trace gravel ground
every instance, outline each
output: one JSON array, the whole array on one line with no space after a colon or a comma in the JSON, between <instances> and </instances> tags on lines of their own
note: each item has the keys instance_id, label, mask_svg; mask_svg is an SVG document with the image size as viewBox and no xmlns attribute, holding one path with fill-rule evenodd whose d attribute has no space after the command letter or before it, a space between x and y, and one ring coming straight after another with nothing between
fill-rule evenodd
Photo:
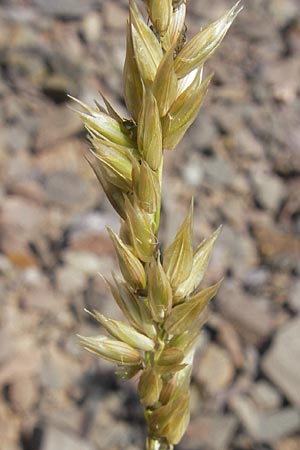
<instances>
[{"instance_id":1,"label":"gravel ground","mask_svg":"<svg viewBox=\"0 0 300 450\"><path fill-rule=\"evenodd\" d=\"M87 149L85 133L80 122L69 108L68 92L90 104L102 91L123 114L121 73L124 57L127 5L125 0L1 0L0 5L0 324L0 448L6 450L137 450L142 448L145 435L143 415L135 391L134 382L123 383L114 378L113 366L95 358L79 348L74 334L96 334L98 329L83 311L83 307L96 308L116 318L119 314L98 273L108 274L117 266L104 225L118 229L118 223L83 156ZM191 424L178 450L300 450L300 228L300 0L248 0L220 49L207 66L215 75L208 97L198 119L177 150L166 154L161 240L168 243L188 208L191 196L195 198L195 243L223 223L223 231L215 248L205 285L225 276L225 280L211 308L210 318L199 343L193 375ZM189 0L188 28L190 36L233 3L226 0Z\"/></svg>"}]
</instances>

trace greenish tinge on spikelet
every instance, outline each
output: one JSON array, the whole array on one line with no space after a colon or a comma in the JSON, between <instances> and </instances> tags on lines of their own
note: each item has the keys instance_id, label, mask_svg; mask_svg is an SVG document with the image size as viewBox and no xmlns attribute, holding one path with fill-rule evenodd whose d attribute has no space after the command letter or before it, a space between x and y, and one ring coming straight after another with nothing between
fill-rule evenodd
<instances>
[{"instance_id":1,"label":"greenish tinge on spikelet","mask_svg":"<svg viewBox=\"0 0 300 450\"><path fill-rule=\"evenodd\" d=\"M196 118L208 88L212 75L203 80L203 65L218 47L241 8L239 1L218 19L187 41L185 24L186 4L185 0L144 0L144 13L134 0L129 0L126 56L124 66L124 97L130 118L121 118L106 98L102 96L105 107L95 102L96 107L90 107L76 100L82 110L79 114L89 134L92 157L89 161L108 199L122 221L119 235L108 229L117 257L123 279L113 276L113 281L107 281L113 297L128 322L111 319L96 311L89 312L110 336L79 337L84 348L117 365L116 374L122 379L138 377L138 390L148 427L147 450L171 450L181 439L189 422L190 375L197 338L207 316L206 307L219 290L220 282L205 289L198 290L205 273L213 246L220 232L220 228L193 250L192 242L193 202L176 235L164 253L160 254L157 236L160 220L163 152L175 148Z\"/></svg>"}]
</instances>

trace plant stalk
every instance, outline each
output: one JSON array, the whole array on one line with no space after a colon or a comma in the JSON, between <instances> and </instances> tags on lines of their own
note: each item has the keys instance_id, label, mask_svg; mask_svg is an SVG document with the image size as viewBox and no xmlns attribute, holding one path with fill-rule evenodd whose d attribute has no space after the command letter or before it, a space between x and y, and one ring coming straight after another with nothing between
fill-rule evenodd
<instances>
[{"instance_id":1,"label":"plant stalk","mask_svg":"<svg viewBox=\"0 0 300 450\"><path fill-rule=\"evenodd\" d=\"M185 18L186 14L186 0L145 0L148 17L146 21L135 0L129 0L130 17L128 21L126 55L124 70L124 95L130 118L122 119L105 98L106 109L96 102L97 109L78 102L85 112L78 112L90 134L93 158L90 163L109 201L121 218L120 236L108 229L115 249L123 279L113 276L113 282L107 282L113 296L128 322L111 319L96 311L89 312L111 336L80 337L82 347L118 365L117 375L124 380L138 375L138 391L144 410L149 432L145 450L172 450L181 439L189 423L190 381L193 355L199 333L205 321L205 308L218 291L220 282L201 290L197 290L206 270L213 245L219 233L220 228L194 250L192 233L193 209L192 204L176 235L165 251L161 253L158 237L161 216L163 151L175 148L197 116L212 76L202 81L202 66L219 45L240 9L240 1L216 21L199 31L191 40L186 42Z\"/></svg>"},{"instance_id":2,"label":"plant stalk","mask_svg":"<svg viewBox=\"0 0 300 450\"><path fill-rule=\"evenodd\" d=\"M173 450L174 447L165 440L163 438L159 439L149 437L146 442L146 450Z\"/></svg>"}]
</instances>

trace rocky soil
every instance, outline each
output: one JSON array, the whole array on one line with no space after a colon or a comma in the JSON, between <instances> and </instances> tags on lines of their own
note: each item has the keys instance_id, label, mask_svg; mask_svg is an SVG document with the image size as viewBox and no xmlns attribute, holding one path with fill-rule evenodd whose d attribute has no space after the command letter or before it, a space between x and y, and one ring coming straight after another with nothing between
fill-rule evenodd
<instances>
[{"instance_id":1,"label":"rocky soil","mask_svg":"<svg viewBox=\"0 0 300 450\"><path fill-rule=\"evenodd\" d=\"M134 382L122 383L115 378L112 365L95 358L79 348L75 334L94 335L100 330L83 311L83 307L96 308L116 318L119 314L98 273L108 274L117 266L104 225L118 229L118 223L84 158L87 143L82 124L69 108L68 93L90 103L103 91L123 114L121 71L123 65L127 9L126 0L1 0L0 5L0 319L0 448L6 450L137 450L142 448L145 435L143 415L136 396ZM248 1L224 43L207 68L215 72L214 82L199 118L176 151L166 154L161 240L169 242L187 209L192 195L195 199L195 244L223 222L223 231L215 248L205 283L211 283L225 275L225 281L211 308L210 318L199 343L192 383L192 418L189 430L177 450L300 450L300 237L300 9L299 0ZM188 28L190 35L233 3L228 0L189 0Z\"/></svg>"}]
</instances>

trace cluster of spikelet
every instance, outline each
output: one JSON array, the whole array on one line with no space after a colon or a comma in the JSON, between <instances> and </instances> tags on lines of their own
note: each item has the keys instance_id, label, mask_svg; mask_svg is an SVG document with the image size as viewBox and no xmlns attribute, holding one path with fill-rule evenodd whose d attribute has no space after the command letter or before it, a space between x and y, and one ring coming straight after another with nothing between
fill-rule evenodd
<instances>
[{"instance_id":1,"label":"cluster of spikelet","mask_svg":"<svg viewBox=\"0 0 300 450\"><path fill-rule=\"evenodd\" d=\"M123 279L113 277L113 282L107 282L114 298L128 322L113 320L96 311L89 312L111 336L80 337L82 345L88 350L118 365L117 374L125 380L138 375L138 392L145 411L149 434L147 445L148 450L172 449L180 440L189 422L189 384L195 344L205 317L205 308L217 291L220 283L202 290L196 291L206 270L212 247L218 235L218 230L193 250L192 245L192 227L193 209L192 205L175 238L161 257L157 236L159 227L161 202L161 180L164 149L174 149L196 117L208 87L211 76L203 80L203 65L219 45L240 9L239 3L187 42L185 22L186 6L184 1L160 0L146 0L148 19L147 23L133 0L130 3L130 16L128 24L126 57L124 69L124 97L131 118L122 119L104 97L105 109L97 103L94 109L79 102L83 109L80 115L89 133L94 158L90 163L110 202L121 218L120 234L109 231L117 256Z\"/></svg>"}]
</instances>

